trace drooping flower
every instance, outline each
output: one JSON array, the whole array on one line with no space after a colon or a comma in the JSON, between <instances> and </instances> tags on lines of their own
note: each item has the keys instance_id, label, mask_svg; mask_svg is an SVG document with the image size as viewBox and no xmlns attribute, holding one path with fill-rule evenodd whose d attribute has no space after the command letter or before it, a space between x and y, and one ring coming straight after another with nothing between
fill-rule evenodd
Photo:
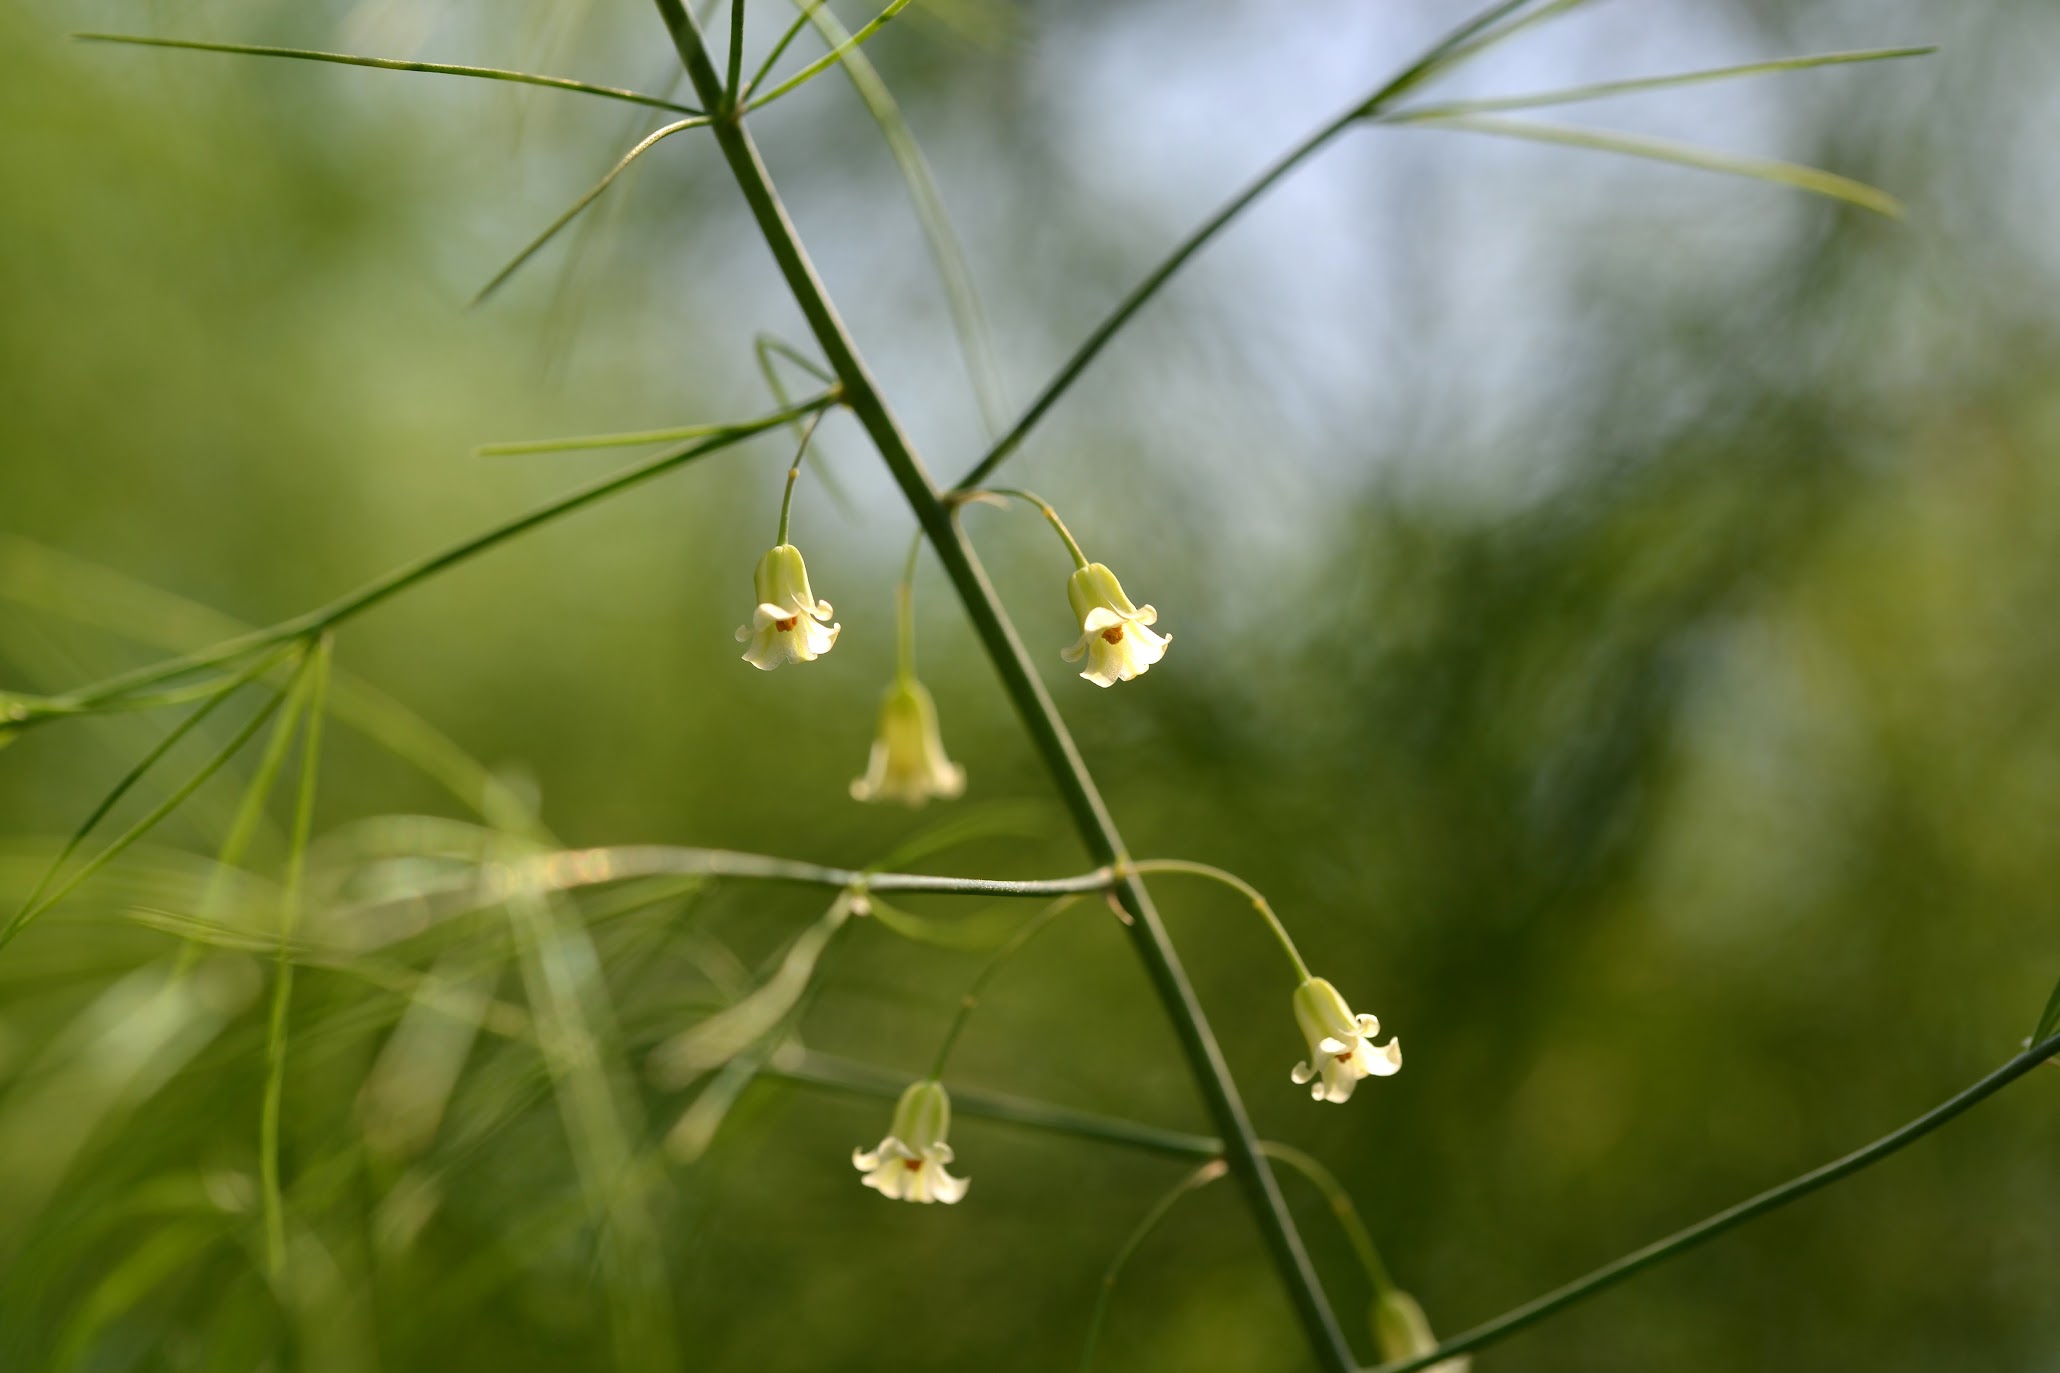
<instances>
[{"instance_id":1,"label":"drooping flower","mask_svg":"<svg viewBox=\"0 0 2060 1373\"><path fill-rule=\"evenodd\" d=\"M1305 980L1293 994L1293 1012L1309 1046L1309 1058L1295 1066L1290 1076L1296 1084L1310 1084L1313 1099L1341 1103L1349 1100L1358 1080L1370 1076L1388 1076L1400 1071L1402 1061L1398 1038L1377 1046L1370 1041L1379 1034L1379 1023L1372 1014L1355 1014L1330 982L1318 977Z\"/></svg>"},{"instance_id":2,"label":"drooping flower","mask_svg":"<svg viewBox=\"0 0 2060 1373\"><path fill-rule=\"evenodd\" d=\"M944 1168L955 1157L946 1140L950 1122L950 1102L944 1087L934 1079L913 1083L899 1099L887 1137L873 1151L854 1151L853 1166L865 1174L861 1182L889 1198L924 1204L935 1202L954 1203L963 1198L970 1180L951 1176Z\"/></svg>"},{"instance_id":3,"label":"drooping flower","mask_svg":"<svg viewBox=\"0 0 2060 1373\"><path fill-rule=\"evenodd\" d=\"M779 544L762 557L753 575L757 602L752 624L737 628L736 640L750 643L742 658L757 668L770 671L790 661L809 662L829 651L838 637L842 625L828 623L833 613L830 603L814 598L801 552L791 544Z\"/></svg>"},{"instance_id":4,"label":"drooping flower","mask_svg":"<svg viewBox=\"0 0 2060 1373\"><path fill-rule=\"evenodd\" d=\"M1409 1293L1389 1287L1377 1297L1372 1310L1372 1326L1377 1347L1383 1363L1396 1362L1430 1353L1439 1345L1420 1305ZM1459 1356L1433 1365L1424 1373L1469 1373L1472 1364L1467 1356Z\"/></svg>"},{"instance_id":5,"label":"drooping flower","mask_svg":"<svg viewBox=\"0 0 2060 1373\"><path fill-rule=\"evenodd\" d=\"M1131 602L1113 573L1104 564L1092 563L1075 570L1068 583L1068 596L1083 631L1080 640L1060 654L1067 662L1077 662L1086 655L1089 666L1078 675L1104 688L1140 676L1164 656L1172 635L1155 633L1148 627L1156 623L1156 610L1150 605L1139 607Z\"/></svg>"},{"instance_id":6,"label":"drooping flower","mask_svg":"<svg viewBox=\"0 0 2060 1373\"><path fill-rule=\"evenodd\" d=\"M865 775L851 783L850 794L859 801L892 800L914 807L924 805L931 797L954 798L964 792L965 770L947 758L940 736L934 702L929 692L912 677L900 677L890 686L883 700L876 734Z\"/></svg>"}]
</instances>

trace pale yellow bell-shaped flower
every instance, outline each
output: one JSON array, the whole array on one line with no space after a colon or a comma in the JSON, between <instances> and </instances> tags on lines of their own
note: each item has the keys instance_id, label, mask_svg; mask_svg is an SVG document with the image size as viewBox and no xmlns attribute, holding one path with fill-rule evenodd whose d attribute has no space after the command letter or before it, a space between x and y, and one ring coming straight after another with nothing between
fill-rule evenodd
<instances>
[{"instance_id":1,"label":"pale yellow bell-shaped flower","mask_svg":"<svg viewBox=\"0 0 2060 1373\"><path fill-rule=\"evenodd\" d=\"M1075 570L1067 585L1069 600L1082 628L1081 639L1060 655L1068 662L1078 662L1085 655L1088 666L1078 675L1104 688L1140 676L1164 656L1172 635L1155 633L1148 627L1156 623L1156 611L1151 605L1137 606L1131 602L1113 573L1104 564L1092 563Z\"/></svg>"},{"instance_id":2,"label":"pale yellow bell-shaped flower","mask_svg":"<svg viewBox=\"0 0 2060 1373\"><path fill-rule=\"evenodd\" d=\"M801 552L791 544L781 544L768 551L758 563L753 579L757 602L752 623L738 628L734 637L740 642L749 642L743 659L761 670L772 670L788 662L810 662L831 649L842 627L829 622L833 613L831 604L814 598Z\"/></svg>"},{"instance_id":3,"label":"pale yellow bell-shaped flower","mask_svg":"<svg viewBox=\"0 0 2060 1373\"><path fill-rule=\"evenodd\" d=\"M1379 1022L1371 1014L1355 1014L1330 982L1321 978L1309 978L1296 989L1292 1001L1295 1017L1309 1045L1309 1058L1295 1066L1290 1076L1296 1084L1311 1084L1311 1094L1317 1100L1341 1103L1349 1099L1359 1079L1371 1076L1389 1076L1399 1071L1403 1063L1398 1038L1378 1047L1370 1041L1379 1034Z\"/></svg>"},{"instance_id":4,"label":"pale yellow bell-shaped flower","mask_svg":"<svg viewBox=\"0 0 2060 1373\"><path fill-rule=\"evenodd\" d=\"M955 1203L964 1196L970 1180L951 1176L945 1168L955 1157L946 1140L950 1123L950 1099L939 1081L925 1079L909 1086L898 1101L888 1136L873 1151L853 1151L853 1166L865 1174L862 1183L889 1198L918 1203Z\"/></svg>"},{"instance_id":5,"label":"pale yellow bell-shaped flower","mask_svg":"<svg viewBox=\"0 0 2060 1373\"><path fill-rule=\"evenodd\" d=\"M896 801L915 808L935 797L950 799L962 795L966 779L964 769L947 758L941 739L934 702L929 692L913 677L902 677L890 686L883 699L878 726L865 775L851 783L850 794L859 801Z\"/></svg>"},{"instance_id":6,"label":"pale yellow bell-shaped flower","mask_svg":"<svg viewBox=\"0 0 2060 1373\"><path fill-rule=\"evenodd\" d=\"M1436 1349L1438 1342L1419 1303L1409 1293L1390 1287L1378 1296L1372 1308L1373 1332L1382 1363L1391 1363L1424 1355ZM1459 1356L1430 1366L1423 1373L1469 1373L1472 1364L1467 1356Z\"/></svg>"}]
</instances>

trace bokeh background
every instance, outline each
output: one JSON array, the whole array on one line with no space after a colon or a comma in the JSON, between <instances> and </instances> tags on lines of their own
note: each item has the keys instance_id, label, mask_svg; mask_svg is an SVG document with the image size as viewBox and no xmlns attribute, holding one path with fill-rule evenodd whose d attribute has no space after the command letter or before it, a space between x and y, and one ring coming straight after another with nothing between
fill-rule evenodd
<instances>
[{"instance_id":1,"label":"bokeh background","mask_svg":"<svg viewBox=\"0 0 2060 1373\"><path fill-rule=\"evenodd\" d=\"M2060 972L2052 915L2060 789L2060 423L2054 83L2060 12L2039 3L1613 0L1539 27L1467 68L1442 94L1493 94L1846 47L1935 42L1932 58L1646 96L1567 111L1572 119L1815 163L1886 187L1910 206L1901 224L1754 182L1426 129L1353 133L1195 261L1055 411L1013 463L1178 638L1148 678L1102 693L1069 675L1063 551L1021 511L969 518L1135 851L1219 862L1267 890L1317 965L1407 1041L1408 1070L1334 1109L1292 1087L1288 985L1260 927L1224 892L1167 878L1160 898L1263 1133L1311 1150L1345 1178L1398 1279L1453 1331L1898 1125L2016 1051ZM194 924L250 757L0 955L0 1363L12 1370L1067 1368L1109 1257L1183 1164L968 1118L952 1136L973 1191L957 1208L892 1207L858 1186L846 1155L884 1133L889 1103L768 1080L747 1086L698 1160L660 1148L695 1095L653 1082L651 1050L761 978L825 902L810 891L692 884L367 932L317 912L293 1007L284 1142L291 1262L270 1282L254 1198L270 960L263 929ZM444 78L67 43L80 26L520 66L663 90L675 77L656 15L636 4L22 2L0 20L0 688L54 692L245 624L281 619L619 464L622 455L475 456L478 442L737 418L767 409L751 338L807 336L710 145L676 137L493 302L466 304L499 265L657 119L578 97ZM775 517L785 440L730 451L473 561L346 627L338 666L440 729L565 844L712 844L859 865L928 834L933 871L1050 876L1086 865L934 564L919 583L920 654L970 794L917 815L850 802L892 655L891 589L911 524L861 433L837 418L794 530L845 631L810 669L753 673L730 641ZM1464 16L1448 0L1108 0L919 8L869 48L925 143L985 299L1006 389L1020 405L1126 287L1245 177ZM2060 1075L2043 1071L1905 1155L1481 1355L1484 1370L2060 1369ZM833 291L940 477L979 454L982 425L906 192L849 87L835 73L764 115L758 136ZM1122 931L1087 908L1043 934L995 983L952 1064L951 1082L1199 1130L1197 1099ZM1108 1368L1305 1368L1289 1308L1232 1187L1187 1200L1123 1276L1100 1353ZM318 895L439 874L480 832L377 817L478 817L347 723L330 732L318 814ZM920 1072L980 957L856 924L837 941L801 1025L810 1048ZM42 727L0 752L0 883L10 903L169 719L146 715ZM1316 1196L1287 1180L1317 1260L1364 1355L1366 1284ZM287 814L278 800L235 888L268 912ZM946 901L919 911L991 937L1002 915ZM175 993L162 988L184 931L211 950ZM786 18L758 0L754 46Z\"/></svg>"}]
</instances>

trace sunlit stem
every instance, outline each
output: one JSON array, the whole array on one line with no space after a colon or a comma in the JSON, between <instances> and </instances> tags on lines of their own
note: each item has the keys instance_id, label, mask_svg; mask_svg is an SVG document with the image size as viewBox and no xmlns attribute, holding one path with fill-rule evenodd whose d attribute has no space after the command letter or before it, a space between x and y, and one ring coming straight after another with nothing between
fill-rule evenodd
<instances>
[{"instance_id":1,"label":"sunlit stem","mask_svg":"<svg viewBox=\"0 0 2060 1373\"><path fill-rule=\"evenodd\" d=\"M968 987L940 1045L927 1077L940 1080L951 1053L959 1039L984 988L1001 967L1079 899L1075 894L1056 899L1025 923L996 952L976 975Z\"/></svg>"},{"instance_id":2,"label":"sunlit stem","mask_svg":"<svg viewBox=\"0 0 2060 1373\"><path fill-rule=\"evenodd\" d=\"M325 633L310 656L295 694L305 719L299 785L285 869L267 1047L267 1074L260 1121L260 1179L268 1270L275 1280L283 1275L286 1261L284 1211L280 1172L279 1142L294 965L289 952L298 921L317 785L323 719L332 641Z\"/></svg>"},{"instance_id":3,"label":"sunlit stem","mask_svg":"<svg viewBox=\"0 0 2060 1373\"><path fill-rule=\"evenodd\" d=\"M1335 1175L1316 1158L1295 1147L1271 1141L1261 1141L1261 1152L1299 1172L1322 1193L1350 1243L1376 1295L1384 1295L1395 1286L1382 1258L1349 1193Z\"/></svg>"},{"instance_id":4,"label":"sunlit stem","mask_svg":"<svg viewBox=\"0 0 2060 1373\"><path fill-rule=\"evenodd\" d=\"M1184 1178L1158 1200L1127 1238L1104 1275L1098 1289L1085 1340L1080 1365L1081 1373L1091 1370L1095 1351L1117 1280L1130 1259L1183 1198L1225 1175L1228 1170L1221 1158L1204 1164Z\"/></svg>"},{"instance_id":5,"label":"sunlit stem","mask_svg":"<svg viewBox=\"0 0 2060 1373\"><path fill-rule=\"evenodd\" d=\"M1205 877L1235 889L1246 897L1265 921L1281 948L1293 965L1299 980L1308 981L1312 975L1283 923L1264 896L1245 880L1225 870L1203 863L1174 859L1152 859L1128 863L1129 871L1141 874L1160 873L1183 874Z\"/></svg>"},{"instance_id":6,"label":"sunlit stem","mask_svg":"<svg viewBox=\"0 0 2060 1373\"><path fill-rule=\"evenodd\" d=\"M787 474L779 515L776 545L786 545L789 541L790 516L793 498L809 443L821 420L823 412L818 410L808 418L800 436L796 452Z\"/></svg>"},{"instance_id":7,"label":"sunlit stem","mask_svg":"<svg viewBox=\"0 0 2060 1373\"><path fill-rule=\"evenodd\" d=\"M969 493L967 499L976 499L981 495L1012 497L1033 505L1042 513L1066 546L1078 569L1089 566L1089 561L1070 531L1049 502L1025 489L990 487L978 492Z\"/></svg>"}]
</instances>

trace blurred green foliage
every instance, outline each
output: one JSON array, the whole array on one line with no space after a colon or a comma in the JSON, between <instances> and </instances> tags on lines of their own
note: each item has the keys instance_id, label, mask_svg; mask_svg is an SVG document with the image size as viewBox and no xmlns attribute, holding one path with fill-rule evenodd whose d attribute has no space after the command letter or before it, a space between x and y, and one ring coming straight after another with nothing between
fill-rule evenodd
<instances>
[{"instance_id":1,"label":"blurred green foliage","mask_svg":"<svg viewBox=\"0 0 2060 1373\"><path fill-rule=\"evenodd\" d=\"M1408 1041L1408 1070L1333 1110L1286 1081L1299 1048L1273 950L1233 896L1172 878L1155 886L1263 1132L1314 1152L1346 1179L1395 1273L1448 1333L1890 1128L2014 1052L2060 973L2050 910L2060 789L2060 494L2050 213L2060 177L2032 134L2060 27L2044 6L1737 4L1569 18L1482 89L1624 74L1627 53L1681 66L1891 40L1941 44L1922 70L1832 74L1625 109L1874 180L1912 207L1907 224L1691 173L1403 132L1357 135L1197 263L1016 461L1179 640L1149 677L1101 694L1062 671L1064 563L1030 515L968 516L1138 852L1231 867L1269 893L1314 965ZM286 788L224 905L241 931L168 983L253 757L0 955L0 1366L25 1369L1042 1368L1070 1366L1107 1258L1188 1164L965 1118L952 1135L972 1192L957 1208L892 1207L858 1186L848 1151L879 1139L890 1103L767 1081L748 1087L699 1161L671 1163L658 1147L691 1098L650 1080L650 1050L763 976L828 895L723 882L361 927L316 915L299 954L283 1128L290 1260L269 1280L257 1204L258 1125ZM757 330L803 334L711 153L682 135L491 307L467 313L471 291L650 125L573 97L447 79L66 45L71 24L525 66L658 89L672 77L655 18L637 8L203 5L165 12L28 3L0 16L0 688L54 692L221 634L197 607L268 624L612 466L610 457L472 457L480 441L739 418L768 408L748 351ZM969 799L913 817L850 803L892 653L891 593L909 524L856 428L832 421L795 525L845 636L818 665L762 676L734 659L788 450L761 440L493 552L344 629L338 667L441 729L565 844L694 843L862 865L953 814L982 822L924 869L1029 877L1085 866L942 584L922 581L920 651ZM1169 5L1140 2L910 21L871 49L939 164L1020 398L1177 232L1269 153L1452 17L1438 4L1236 9L1218 49ZM2059 1335L2055 1075L2043 1072L1903 1156L1480 1356L1487 1369L2048 1368ZM834 78L766 114L774 171L941 475L980 449L943 308L887 154ZM1044 933L990 988L953 1063L952 1081L1200 1130L1192 1086L1121 930L1091 901ZM1125 1273L1104 1336L1107 1368L1301 1368L1299 1335L1232 1188L1186 1200ZM457 799L346 727L323 758L316 891L334 912L493 850ZM801 1033L813 1049L920 1072L981 955L917 945L857 921L831 947ZM64 837L171 721L151 714L42 726L0 753L0 903L12 910ZM1320 1200L1287 1179L1317 1261L1348 1320L1369 1296ZM1333 71L1331 30L1365 36L1379 63ZM1196 116L1196 85L1258 103ZM1297 322L1317 296L1365 327ZM1084 141L1078 109L1121 118Z\"/></svg>"}]
</instances>

